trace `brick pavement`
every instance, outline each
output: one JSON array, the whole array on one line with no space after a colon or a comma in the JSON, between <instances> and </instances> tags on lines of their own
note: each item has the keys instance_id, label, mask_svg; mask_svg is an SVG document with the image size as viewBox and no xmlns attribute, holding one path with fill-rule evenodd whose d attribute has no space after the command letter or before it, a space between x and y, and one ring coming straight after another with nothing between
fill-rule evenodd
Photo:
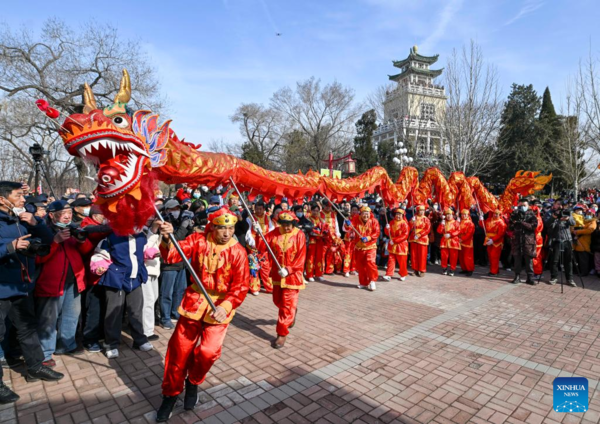
<instances>
[{"instance_id":1,"label":"brick pavement","mask_svg":"<svg viewBox=\"0 0 600 424\"><path fill-rule=\"evenodd\" d=\"M410 277L405 281L378 282L378 290L372 293L355 289L356 277L330 276L322 283L313 283L301 294L298 321L282 351L271 349L277 311L269 295L249 296L230 327L222 356L201 388L201 404L194 411L184 412L180 403L171 422L242 423L309 423L374 422L501 423L600 423L600 293L600 278L586 277L586 290L567 288L561 296L559 286L508 285L509 273L499 278L488 278L482 268L472 278L441 276L436 266L423 278ZM57 357L57 369L67 375L60 383L26 383L19 368L6 373L5 378L22 398L17 404L0 406L0 423L83 423L153 422L154 410L159 404L164 353L170 332L156 328L161 337L154 352L144 353L123 347L120 358L109 361L101 354L88 354L78 357ZM559 414L552 411L552 381L556 375L579 375L590 379L590 410L584 414ZM124 344L131 346L130 337L124 333Z\"/></svg>"}]
</instances>

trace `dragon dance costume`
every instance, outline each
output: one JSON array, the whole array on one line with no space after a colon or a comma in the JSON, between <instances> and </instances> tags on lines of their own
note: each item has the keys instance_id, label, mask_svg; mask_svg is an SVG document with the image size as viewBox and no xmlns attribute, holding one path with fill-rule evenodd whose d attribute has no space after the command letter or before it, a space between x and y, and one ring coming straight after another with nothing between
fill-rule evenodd
<instances>
[{"instance_id":1,"label":"dragon dance costume","mask_svg":"<svg viewBox=\"0 0 600 424\"><path fill-rule=\"evenodd\" d=\"M422 276L426 272L427 260L427 253L429 242L429 234L431 230L431 224L429 219L423 215L416 215L412 220L410 224L411 230L411 236L409 237L409 241L411 248L411 265L417 276ZM425 206L420 204L417 208L418 213L425 212Z\"/></svg>"},{"instance_id":2,"label":"dragon dance costume","mask_svg":"<svg viewBox=\"0 0 600 424\"><path fill-rule=\"evenodd\" d=\"M209 216L210 221L205 234L195 233L179 243L186 257L191 258L191 264L215 305L224 308L228 315L226 321L218 322L212 318L212 312L205 297L194 283L187 288L179 310L181 316L168 345L162 389L163 395L171 397L176 396L183 391L185 378L194 386L202 383L210 369L220 356L228 325L247 294L250 280L247 255L245 250L233 237L224 245L217 244L211 232L213 226L234 226L238 219L225 206ZM163 241L161 245L161 253L165 261L169 263L181 260L176 248L168 245Z\"/></svg>"},{"instance_id":3,"label":"dragon dance costume","mask_svg":"<svg viewBox=\"0 0 600 424\"><path fill-rule=\"evenodd\" d=\"M359 277L359 288L365 288L378 279L378 271L376 263L377 240L380 234L380 228L379 223L374 217L369 206L364 206L360 209L360 213L352 218L352 224L357 230L361 237L356 244L355 248L356 264ZM365 213L369 214L365 220Z\"/></svg>"},{"instance_id":4,"label":"dragon dance costume","mask_svg":"<svg viewBox=\"0 0 600 424\"><path fill-rule=\"evenodd\" d=\"M438 226L437 233L444 235L440 242L441 258L441 266L445 273L449 267L450 269L450 274L453 274L457 265L459 253L461 246L459 238L460 230L460 224L452 217L453 213L452 209L446 209L445 212L446 217ZM450 216L450 219L446 218Z\"/></svg>"},{"instance_id":5,"label":"dragon dance costume","mask_svg":"<svg viewBox=\"0 0 600 424\"><path fill-rule=\"evenodd\" d=\"M389 255L386 276L391 277L394 272L396 261L398 264L400 277L403 279L408 275L407 263L408 255L408 239L410 230L409 225L404 216L406 212L400 208L396 208L394 211L394 220L385 228L384 232L390 239L388 247Z\"/></svg>"},{"instance_id":6,"label":"dragon dance costume","mask_svg":"<svg viewBox=\"0 0 600 424\"><path fill-rule=\"evenodd\" d=\"M461 211L461 217L459 237L461 248L459 255L459 261L462 272L470 275L474 270L474 260L473 239L475 230L475 226L471 219L469 210L465 209Z\"/></svg>"},{"instance_id":7,"label":"dragon dance costume","mask_svg":"<svg viewBox=\"0 0 600 424\"><path fill-rule=\"evenodd\" d=\"M485 222L486 237L484 242L487 247L489 263L490 263L490 274L495 275L499 274L499 264L504 242L504 237L507 227L505 222L501 216L501 210L495 210L492 216L488 218Z\"/></svg>"}]
</instances>

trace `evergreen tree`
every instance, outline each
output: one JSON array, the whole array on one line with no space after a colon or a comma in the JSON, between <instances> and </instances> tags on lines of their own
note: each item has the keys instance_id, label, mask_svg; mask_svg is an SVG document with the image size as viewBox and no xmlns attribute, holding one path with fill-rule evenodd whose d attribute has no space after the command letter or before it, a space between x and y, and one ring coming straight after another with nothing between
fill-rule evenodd
<instances>
[{"instance_id":1,"label":"evergreen tree","mask_svg":"<svg viewBox=\"0 0 600 424\"><path fill-rule=\"evenodd\" d=\"M377 165L377 152L373 145L373 134L377 127L376 119L377 119L375 110L370 110L362 114L360 119L355 123L357 134L354 139L354 153L353 157L356 161L357 172L362 173L376 165Z\"/></svg>"},{"instance_id":2,"label":"evergreen tree","mask_svg":"<svg viewBox=\"0 0 600 424\"><path fill-rule=\"evenodd\" d=\"M393 161L396 156L396 146L393 139L387 139L382 141L377 145L378 164L384 168L385 168L390 178L394 179L394 176L398 174L400 170L400 166Z\"/></svg>"},{"instance_id":3,"label":"evergreen tree","mask_svg":"<svg viewBox=\"0 0 600 424\"><path fill-rule=\"evenodd\" d=\"M515 174L519 170L525 170L546 172L549 165L539 136L540 128L538 120L538 114L540 110L540 99L532 85L521 85L513 84L501 117L501 123L498 146L503 159L497 169L496 176L499 181L507 183Z\"/></svg>"},{"instance_id":4,"label":"evergreen tree","mask_svg":"<svg viewBox=\"0 0 600 424\"><path fill-rule=\"evenodd\" d=\"M553 186L556 188L565 186L566 182L561 173L564 158L562 146L565 141L565 129L559 117L556 113L551 97L550 91L547 86L543 95L538 124L538 143L544 155L552 165L547 168L547 172L551 172L554 176Z\"/></svg>"}]
</instances>

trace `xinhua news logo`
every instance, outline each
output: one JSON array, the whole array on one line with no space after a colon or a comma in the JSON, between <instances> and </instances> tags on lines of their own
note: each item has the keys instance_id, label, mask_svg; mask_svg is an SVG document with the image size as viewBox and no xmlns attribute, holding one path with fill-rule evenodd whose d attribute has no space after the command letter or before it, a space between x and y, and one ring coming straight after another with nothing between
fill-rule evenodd
<instances>
[{"instance_id":1,"label":"xinhua news logo","mask_svg":"<svg viewBox=\"0 0 600 424\"><path fill-rule=\"evenodd\" d=\"M589 402L588 379L581 377L556 377L553 382L553 408L555 412L564 413L583 413L588 411Z\"/></svg>"}]
</instances>

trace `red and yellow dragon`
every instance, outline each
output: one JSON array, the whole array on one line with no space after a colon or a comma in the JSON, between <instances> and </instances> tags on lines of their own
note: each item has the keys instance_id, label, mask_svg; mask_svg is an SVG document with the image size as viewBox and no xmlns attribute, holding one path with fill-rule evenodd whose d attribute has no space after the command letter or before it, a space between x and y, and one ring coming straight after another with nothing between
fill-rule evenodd
<instances>
[{"instance_id":1,"label":"red and yellow dragon","mask_svg":"<svg viewBox=\"0 0 600 424\"><path fill-rule=\"evenodd\" d=\"M476 203L484 213L497 208L508 214L519 195L526 195L540 189L551 179L534 172L518 172L499 199L490 194L475 176L467 178L461 173L453 173L447 181L437 167L428 169L419 182L417 169L410 167L404 168L395 184L383 167L375 167L356 177L344 179L332 179L311 171L304 174L291 174L266 170L244 160L225 154L199 151L194 146L179 139L170 127L171 121L159 122L159 116L147 110L132 111L126 106L131 97L131 86L128 73L124 69L119 91L111 106L99 110L90 86L85 85L83 113L70 115L58 130L69 153L95 165L97 169L97 200L115 231L122 234L129 234L142 227L154 212L154 203L157 181L163 181L169 184L184 183L214 187L220 184L227 185L233 180L241 190L250 192L250 199L260 193L265 197L300 199L320 193L334 200L359 196L367 192L378 192L389 206L408 199L412 203L423 203L432 196L444 207L451 206L467 209Z\"/></svg>"}]
</instances>

